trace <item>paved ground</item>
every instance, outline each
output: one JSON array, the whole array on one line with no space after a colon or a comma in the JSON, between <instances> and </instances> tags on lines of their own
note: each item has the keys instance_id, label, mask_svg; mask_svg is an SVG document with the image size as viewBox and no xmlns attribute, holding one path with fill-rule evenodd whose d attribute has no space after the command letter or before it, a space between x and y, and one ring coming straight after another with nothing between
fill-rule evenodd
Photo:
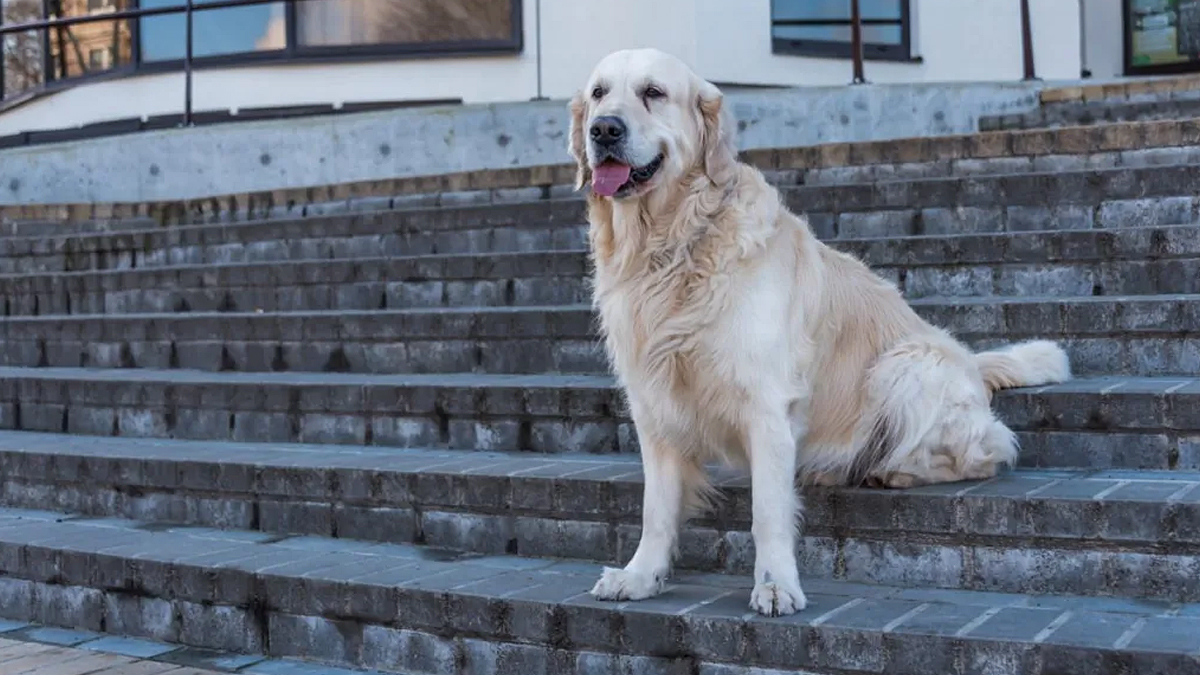
<instances>
[{"instance_id":1,"label":"paved ground","mask_svg":"<svg viewBox=\"0 0 1200 675\"><path fill-rule=\"evenodd\" d=\"M6 675L220 675L216 671L206 670L147 660L85 649L11 640L0 638L0 671Z\"/></svg>"}]
</instances>

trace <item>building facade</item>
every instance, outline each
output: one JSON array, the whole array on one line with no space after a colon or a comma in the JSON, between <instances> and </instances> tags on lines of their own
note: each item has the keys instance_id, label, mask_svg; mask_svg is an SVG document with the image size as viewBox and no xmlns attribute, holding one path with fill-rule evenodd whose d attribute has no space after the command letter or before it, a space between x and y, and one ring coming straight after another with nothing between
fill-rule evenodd
<instances>
[{"instance_id":1,"label":"building facade","mask_svg":"<svg viewBox=\"0 0 1200 675\"><path fill-rule=\"evenodd\" d=\"M215 0L195 0L193 106L198 112L455 101L479 103L567 97L578 87L598 58L611 50L631 46L655 46L683 57L704 77L724 85L765 86L839 85L851 80L849 0L610 0L602 4L570 0L278 0L237 7L203 8ZM181 12L7 34L4 38L0 112L0 136L121 120L178 115L183 107L186 18ZM1023 44L1019 0L861 0L868 82L1016 81L1023 76ZM1033 50L1038 77L1056 80L1200 69L1200 0L1030 0ZM52 17L98 16L135 7L166 9L183 6L183 0L2 0L4 23L9 26Z\"/></svg>"}]
</instances>

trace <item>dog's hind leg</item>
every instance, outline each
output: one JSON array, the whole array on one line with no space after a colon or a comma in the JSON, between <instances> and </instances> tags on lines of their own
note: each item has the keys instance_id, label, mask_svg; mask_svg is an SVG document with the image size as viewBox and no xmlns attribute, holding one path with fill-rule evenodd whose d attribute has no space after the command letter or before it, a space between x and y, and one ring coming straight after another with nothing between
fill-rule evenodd
<instances>
[{"instance_id":1,"label":"dog's hind leg","mask_svg":"<svg viewBox=\"0 0 1200 675\"><path fill-rule=\"evenodd\" d=\"M989 478L996 475L1000 467L1014 464L1018 454L1015 435L996 418L989 405L988 392L973 362L974 356L957 344L948 340L932 339L902 345L881 356L867 377L867 400L860 437L865 441L860 453L866 461L860 464L857 478L865 478L869 484L900 488L938 483Z\"/></svg>"}]
</instances>

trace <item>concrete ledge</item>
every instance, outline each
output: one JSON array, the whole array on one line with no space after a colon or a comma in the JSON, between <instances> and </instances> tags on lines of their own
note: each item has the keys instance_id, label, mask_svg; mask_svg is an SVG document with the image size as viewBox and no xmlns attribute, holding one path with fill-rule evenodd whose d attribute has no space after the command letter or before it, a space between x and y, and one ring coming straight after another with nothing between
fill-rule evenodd
<instances>
[{"instance_id":1,"label":"concrete ledge","mask_svg":"<svg viewBox=\"0 0 1200 675\"><path fill-rule=\"evenodd\" d=\"M0 203L156 202L198 199L213 195L295 189L351 181L364 182L488 169L541 166L566 161L567 103L563 100L485 105L449 106L198 127L0 152ZM979 116L1026 111L1035 107L1041 83L918 83L914 84L820 87L729 92L726 101L738 123L740 148L747 149L800 146L822 143L967 133L976 130Z\"/></svg>"}]
</instances>

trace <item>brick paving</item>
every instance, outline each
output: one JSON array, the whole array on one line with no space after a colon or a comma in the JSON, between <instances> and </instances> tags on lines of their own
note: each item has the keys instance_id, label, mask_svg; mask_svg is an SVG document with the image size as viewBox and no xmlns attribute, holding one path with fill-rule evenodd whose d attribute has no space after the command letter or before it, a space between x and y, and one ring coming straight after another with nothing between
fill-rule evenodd
<instances>
[{"instance_id":1,"label":"brick paving","mask_svg":"<svg viewBox=\"0 0 1200 675\"><path fill-rule=\"evenodd\" d=\"M0 672L4 675L221 675L216 671L194 668L83 649L12 640L0 638Z\"/></svg>"}]
</instances>

